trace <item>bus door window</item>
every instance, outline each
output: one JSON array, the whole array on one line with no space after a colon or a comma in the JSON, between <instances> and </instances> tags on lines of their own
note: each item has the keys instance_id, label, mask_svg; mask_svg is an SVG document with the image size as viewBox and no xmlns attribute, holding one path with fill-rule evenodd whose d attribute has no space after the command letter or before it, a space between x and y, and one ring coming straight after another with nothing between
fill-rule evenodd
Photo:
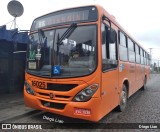
<instances>
[{"instance_id":1,"label":"bus door window","mask_svg":"<svg viewBox=\"0 0 160 132\"><path fill-rule=\"evenodd\" d=\"M113 43L109 43L109 31L110 31L109 27L105 25L102 22L101 32L102 30L102 67L103 71L105 71L111 69L117 68L118 63L117 62L118 57L117 50L117 42ZM112 28L111 30L113 30Z\"/></svg>"}]
</instances>

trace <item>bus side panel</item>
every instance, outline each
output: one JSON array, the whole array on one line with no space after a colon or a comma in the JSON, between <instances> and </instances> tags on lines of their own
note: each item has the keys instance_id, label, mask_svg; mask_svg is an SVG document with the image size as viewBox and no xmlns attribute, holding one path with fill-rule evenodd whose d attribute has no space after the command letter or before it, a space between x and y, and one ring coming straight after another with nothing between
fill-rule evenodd
<instances>
[{"instance_id":1,"label":"bus side panel","mask_svg":"<svg viewBox=\"0 0 160 132\"><path fill-rule=\"evenodd\" d=\"M141 65L142 74L141 79L141 87L140 88L144 85L145 73L145 65Z\"/></svg>"},{"instance_id":2,"label":"bus side panel","mask_svg":"<svg viewBox=\"0 0 160 132\"><path fill-rule=\"evenodd\" d=\"M135 92L140 89L143 85L144 84L144 80L145 74L144 75L145 69L144 65L138 64L136 64L136 84L135 82L136 86L136 90L133 92Z\"/></svg>"},{"instance_id":3,"label":"bus side panel","mask_svg":"<svg viewBox=\"0 0 160 132\"><path fill-rule=\"evenodd\" d=\"M141 79L141 65L140 64L136 64L136 90L138 90L138 88L139 88L141 84L140 85Z\"/></svg>"},{"instance_id":4,"label":"bus side panel","mask_svg":"<svg viewBox=\"0 0 160 132\"><path fill-rule=\"evenodd\" d=\"M125 80L130 81L128 80L130 77L129 70L130 66L128 62L126 62L120 61L119 64L119 93L121 93L122 87L123 84ZM130 85L129 83L129 87L128 90L130 91L128 91L130 96L131 92Z\"/></svg>"},{"instance_id":5,"label":"bus side panel","mask_svg":"<svg viewBox=\"0 0 160 132\"><path fill-rule=\"evenodd\" d=\"M137 90L136 79L136 67L135 63L130 63L129 66L130 64L129 69L129 75L130 73L129 78L129 83L130 95L136 91Z\"/></svg>"}]
</instances>

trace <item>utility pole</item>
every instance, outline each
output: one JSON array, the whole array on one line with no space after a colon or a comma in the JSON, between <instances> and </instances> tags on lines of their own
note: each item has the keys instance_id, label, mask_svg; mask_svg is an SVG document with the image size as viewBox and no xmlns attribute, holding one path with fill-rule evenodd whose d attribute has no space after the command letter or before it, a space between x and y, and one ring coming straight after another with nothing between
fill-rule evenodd
<instances>
[{"instance_id":1,"label":"utility pole","mask_svg":"<svg viewBox=\"0 0 160 132\"><path fill-rule=\"evenodd\" d=\"M150 56L152 53L152 49L154 48L149 48L150 52Z\"/></svg>"}]
</instances>

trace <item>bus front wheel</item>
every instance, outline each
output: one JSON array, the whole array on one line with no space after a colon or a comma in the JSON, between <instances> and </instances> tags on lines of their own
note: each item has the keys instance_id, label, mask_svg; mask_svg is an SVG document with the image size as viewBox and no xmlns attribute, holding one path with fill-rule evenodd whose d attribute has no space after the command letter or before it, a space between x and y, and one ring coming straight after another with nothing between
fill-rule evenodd
<instances>
[{"instance_id":1,"label":"bus front wheel","mask_svg":"<svg viewBox=\"0 0 160 132\"><path fill-rule=\"evenodd\" d=\"M120 96L120 103L118 107L117 106L118 111L122 112L123 111L125 110L127 103L127 89L125 84L123 84L122 89Z\"/></svg>"}]
</instances>

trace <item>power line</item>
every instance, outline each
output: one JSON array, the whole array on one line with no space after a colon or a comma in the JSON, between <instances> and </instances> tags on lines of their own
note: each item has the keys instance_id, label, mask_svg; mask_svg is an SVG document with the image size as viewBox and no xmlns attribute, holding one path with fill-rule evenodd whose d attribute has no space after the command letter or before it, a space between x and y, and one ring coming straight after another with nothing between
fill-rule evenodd
<instances>
[{"instance_id":1,"label":"power line","mask_svg":"<svg viewBox=\"0 0 160 132\"><path fill-rule=\"evenodd\" d=\"M15 19L11 21L6 23L6 24L3 25L7 25L11 23L11 25L9 29L12 29L14 23L14 28L16 28L17 27L20 31L21 29L17 24L16 22L15 24Z\"/></svg>"},{"instance_id":2,"label":"power line","mask_svg":"<svg viewBox=\"0 0 160 132\"><path fill-rule=\"evenodd\" d=\"M10 21L3 25L6 25L12 22L14 22L12 21L14 20Z\"/></svg>"}]
</instances>

